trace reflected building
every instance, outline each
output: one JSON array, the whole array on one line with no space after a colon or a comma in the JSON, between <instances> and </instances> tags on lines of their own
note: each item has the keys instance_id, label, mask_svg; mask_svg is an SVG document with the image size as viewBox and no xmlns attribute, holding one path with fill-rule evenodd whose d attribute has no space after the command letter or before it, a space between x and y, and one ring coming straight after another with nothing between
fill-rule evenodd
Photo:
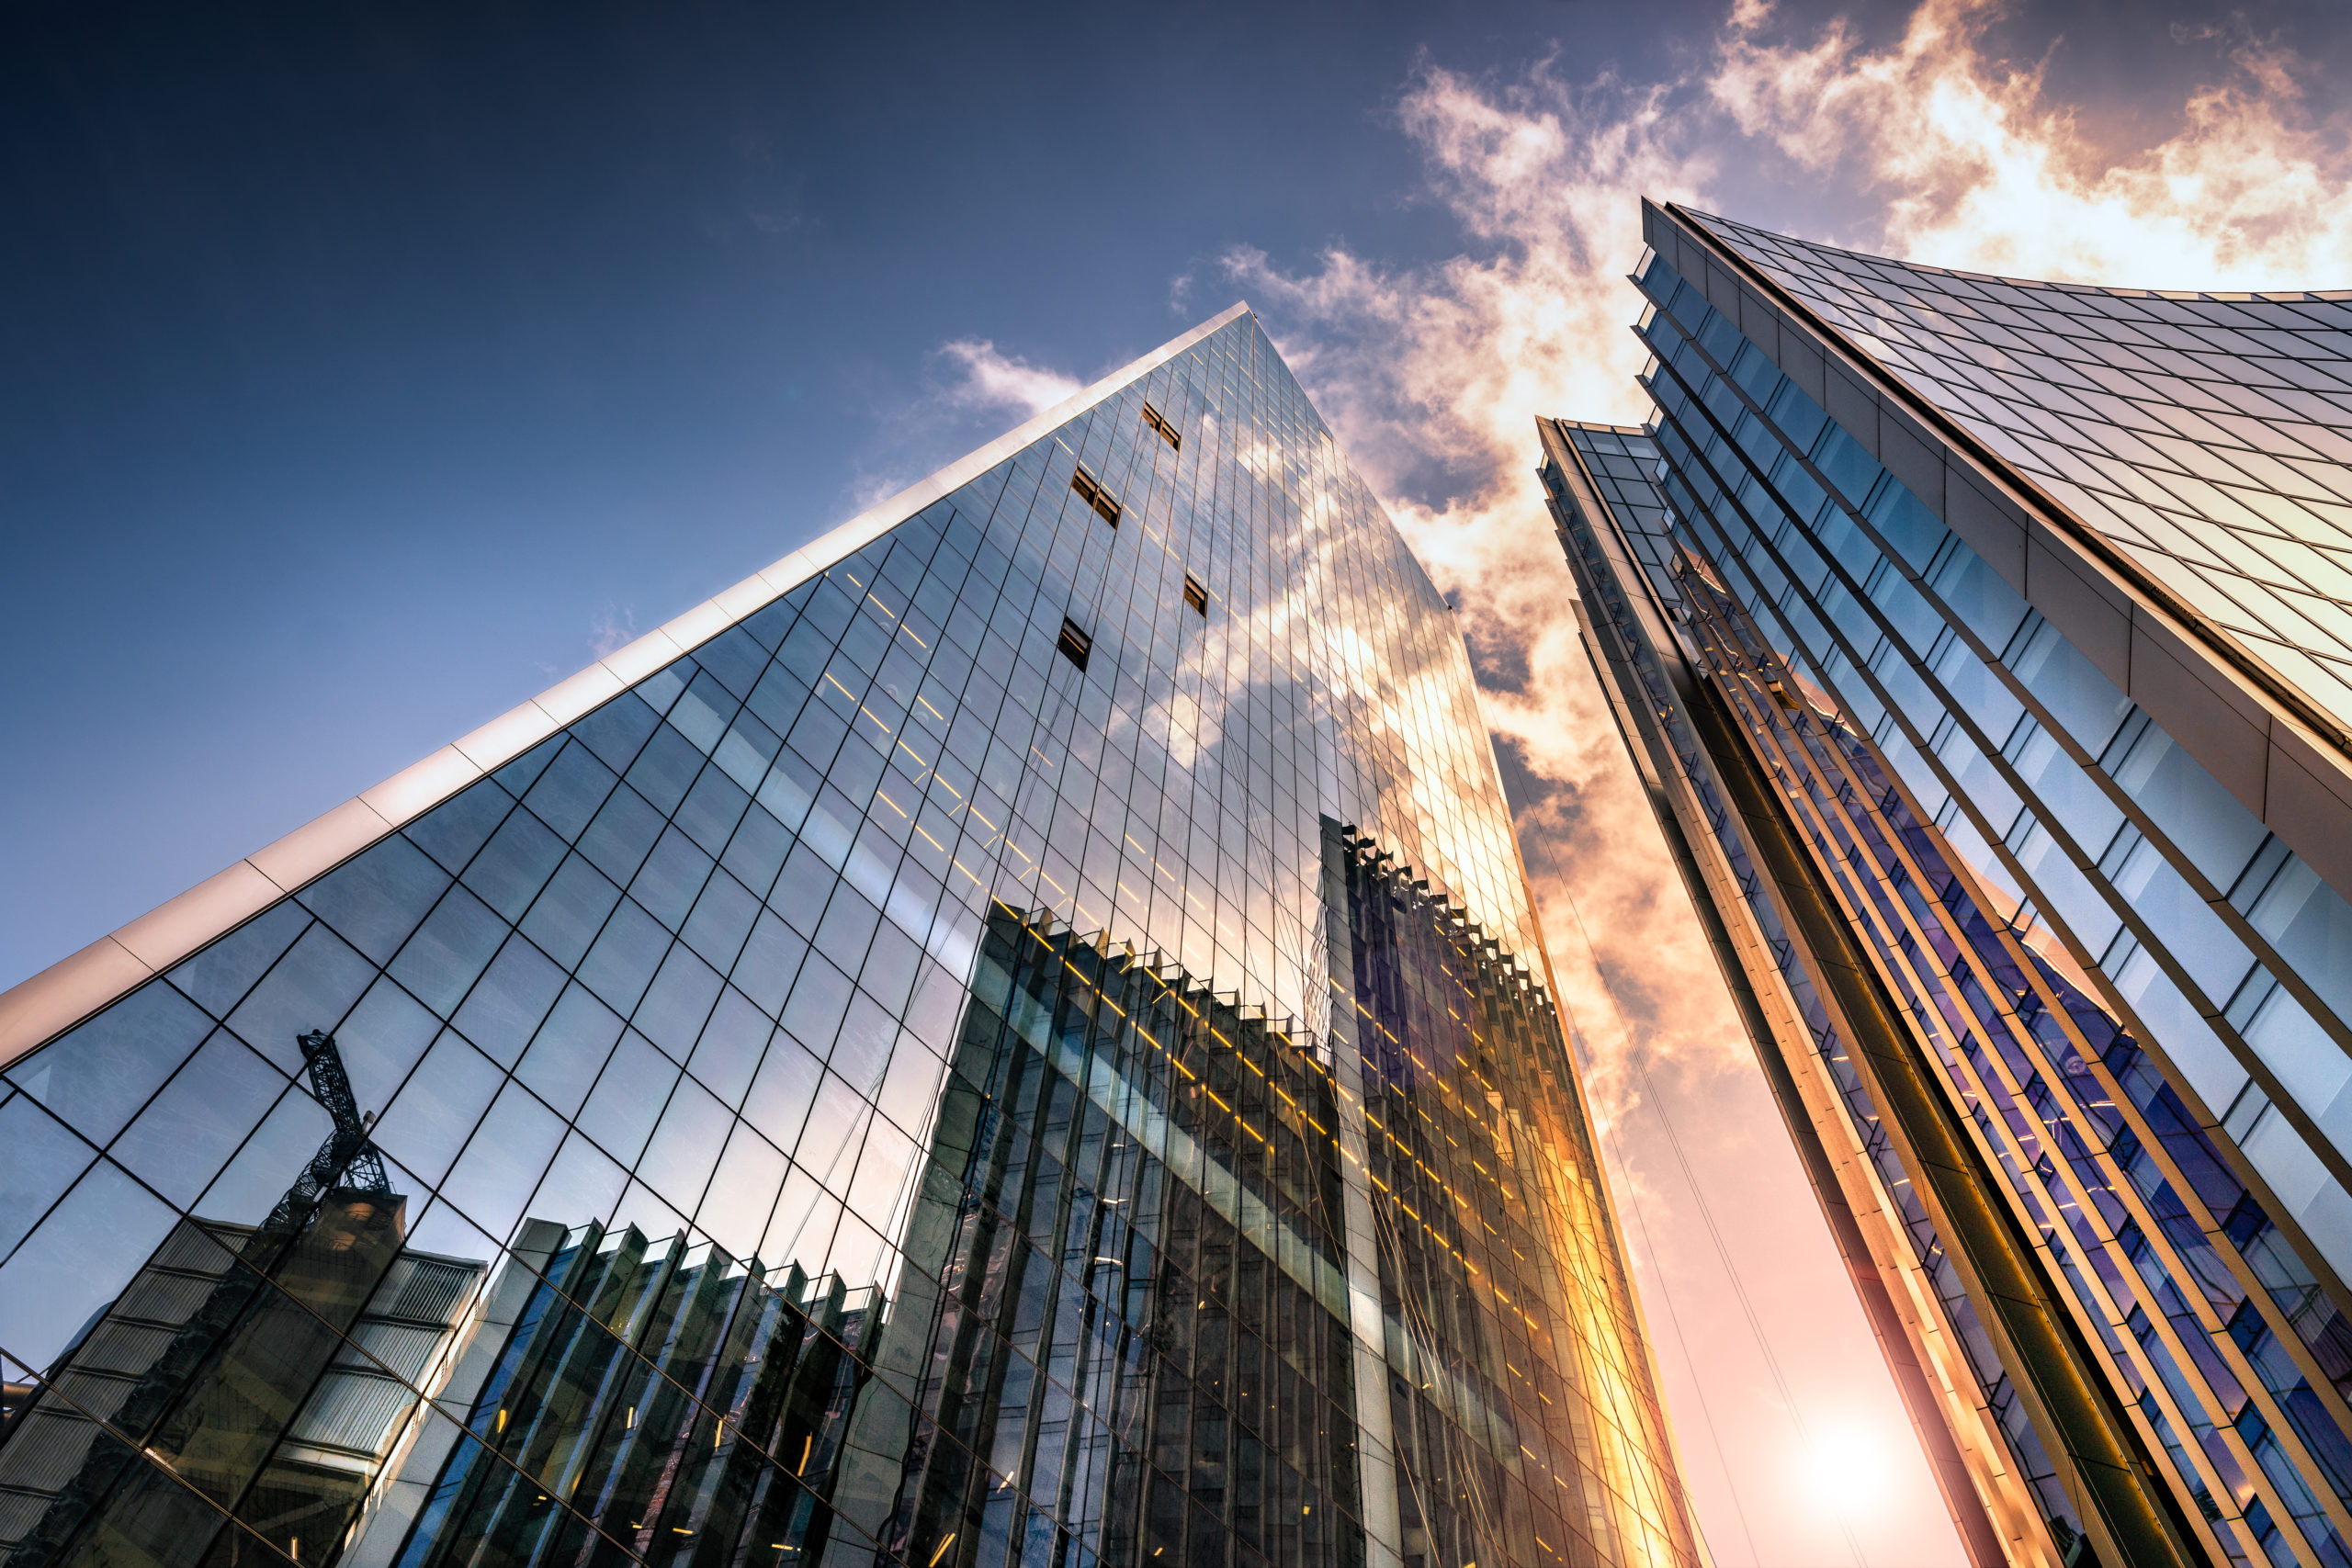
<instances>
[{"instance_id":1,"label":"reflected building","mask_svg":"<svg viewBox=\"0 0 2352 1568\"><path fill-rule=\"evenodd\" d=\"M1581 597L1588 648L1972 1558L1979 1563L2346 1563L2352 1544L2352 296L2166 294L2007 280L1908 265L1789 240L1677 208L1646 207L1641 323L1655 417L1639 429L1541 420L1544 483Z\"/></svg>"},{"instance_id":2,"label":"reflected building","mask_svg":"<svg viewBox=\"0 0 2352 1568\"><path fill-rule=\"evenodd\" d=\"M640 1562L710 1568L1687 1567L1700 1558L1464 648L1451 615L1250 314L1239 306L0 999L0 1550L12 1566L434 1568Z\"/></svg>"}]
</instances>

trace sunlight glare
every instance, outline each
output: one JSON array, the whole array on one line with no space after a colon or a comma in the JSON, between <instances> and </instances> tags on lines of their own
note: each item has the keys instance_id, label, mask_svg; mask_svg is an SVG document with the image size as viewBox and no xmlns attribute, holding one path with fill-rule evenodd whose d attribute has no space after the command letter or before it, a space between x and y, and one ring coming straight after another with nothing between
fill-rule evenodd
<instances>
[{"instance_id":1,"label":"sunlight glare","mask_svg":"<svg viewBox=\"0 0 2352 1568\"><path fill-rule=\"evenodd\" d=\"M1893 1478L1892 1457L1895 1445L1909 1440L1909 1434L1892 1435L1860 1421L1840 1421L1822 1427L1799 1451L1800 1486L1816 1503L1852 1517L1870 1514L1884 1496Z\"/></svg>"}]
</instances>

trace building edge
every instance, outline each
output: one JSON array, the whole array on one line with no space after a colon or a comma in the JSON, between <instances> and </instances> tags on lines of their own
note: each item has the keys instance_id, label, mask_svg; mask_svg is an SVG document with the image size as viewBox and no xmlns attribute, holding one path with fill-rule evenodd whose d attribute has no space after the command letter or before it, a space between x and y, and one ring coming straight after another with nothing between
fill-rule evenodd
<instances>
[{"instance_id":1,"label":"building edge","mask_svg":"<svg viewBox=\"0 0 2352 1568\"><path fill-rule=\"evenodd\" d=\"M1589 1097L1575 1049L1573 1018L1543 936L1541 911L1514 817L1510 842L1523 895L1535 919L1542 986L1548 987L1547 999L1561 1021L1562 1069L1580 1108L1589 1113ZM1628 1292L1639 1345L1653 1387L1660 1391L1658 1407L1673 1467L1677 1474L1687 1478L1690 1470L1675 1418L1663 1395L1664 1381L1654 1333L1641 1292L1637 1288ZM1679 1495L1681 1511L1702 1568L1716 1568L1716 1562L1699 1523L1686 1478ZM1601 1207L1623 1252L1626 1232L1616 1189L1604 1179L1599 1190ZM1487 750L1498 792L1508 808L1511 798L1495 731L1487 726ZM1577 607L1580 629L1583 613ZM1482 721L1485 709L1480 690ZM1476 657L1471 661L1475 679Z\"/></svg>"}]
</instances>

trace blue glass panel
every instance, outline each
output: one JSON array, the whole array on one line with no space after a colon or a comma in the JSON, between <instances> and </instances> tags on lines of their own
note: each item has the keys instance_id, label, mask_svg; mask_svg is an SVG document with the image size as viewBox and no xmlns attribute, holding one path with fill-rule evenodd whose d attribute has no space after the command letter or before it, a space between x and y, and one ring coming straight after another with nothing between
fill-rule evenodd
<instances>
[{"instance_id":1,"label":"blue glass panel","mask_svg":"<svg viewBox=\"0 0 2352 1568\"><path fill-rule=\"evenodd\" d=\"M169 973L172 984L216 1017L227 1017L251 987L281 955L310 922L300 905L288 900L273 906L235 931L185 962Z\"/></svg>"},{"instance_id":2,"label":"blue glass panel","mask_svg":"<svg viewBox=\"0 0 2352 1568\"><path fill-rule=\"evenodd\" d=\"M169 986L150 984L99 1016L8 1068L7 1079L94 1143L108 1142L211 1032L210 1021Z\"/></svg>"}]
</instances>

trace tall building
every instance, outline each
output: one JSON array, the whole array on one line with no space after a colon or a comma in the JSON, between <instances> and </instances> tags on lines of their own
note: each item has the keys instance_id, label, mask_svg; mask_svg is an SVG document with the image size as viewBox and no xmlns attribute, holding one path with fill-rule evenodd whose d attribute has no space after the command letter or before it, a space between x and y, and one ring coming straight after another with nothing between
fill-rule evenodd
<instances>
[{"instance_id":1,"label":"tall building","mask_svg":"<svg viewBox=\"0 0 2352 1568\"><path fill-rule=\"evenodd\" d=\"M2024 282L1914 266L1792 241L1678 208L1646 207L1641 323L1654 419L1638 430L1542 420L1544 486L1582 599L1589 649L1973 1562L2344 1564L2352 1554L2352 294L2193 295Z\"/></svg>"},{"instance_id":2,"label":"tall building","mask_svg":"<svg viewBox=\"0 0 2352 1568\"><path fill-rule=\"evenodd\" d=\"M1239 306L0 998L0 1553L10 1566L475 1568L526 1563L956 1568L1693 1568L1698 1551L1464 648L1451 615L1250 314Z\"/></svg>"}]
</instances>

